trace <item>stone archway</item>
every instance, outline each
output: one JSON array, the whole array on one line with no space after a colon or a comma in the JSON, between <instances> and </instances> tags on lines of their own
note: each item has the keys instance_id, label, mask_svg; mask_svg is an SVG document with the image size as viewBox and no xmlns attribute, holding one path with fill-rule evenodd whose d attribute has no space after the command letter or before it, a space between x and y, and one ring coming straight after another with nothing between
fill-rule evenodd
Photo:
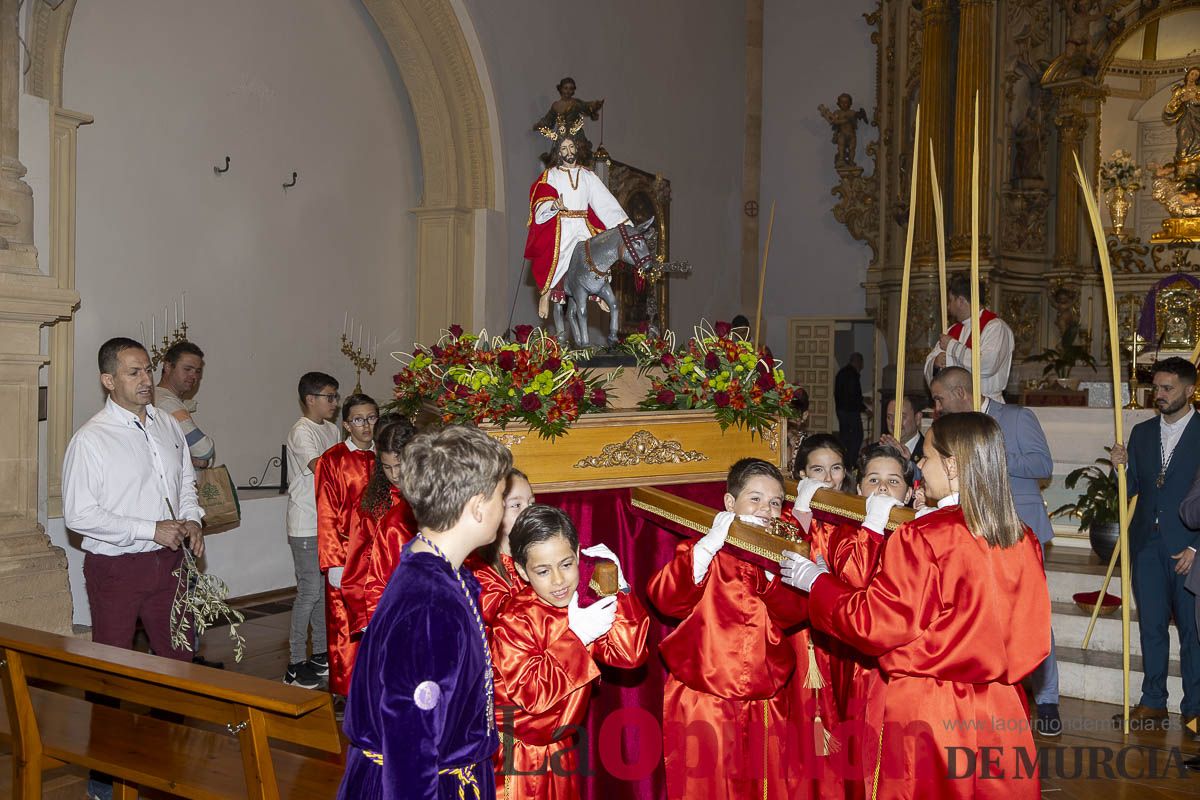
<instances>
[{"instance_id":1,"label":"stone archway","mask_svg":"<svg viewBox=\"0 0 1200 800\"><path fill-rule=\"evenodd\" d=\"M478 291L476 269L475 212L498 207L496 171L501 159L495 151L487 100L491 88L481 85L481 74L451 0L361 0L387 44L409 96L418 132L423 180L421 205L413 211L417 218L417 340L430 341L450 322L458 322L469 328L481 326L474 300ZM60 107L62 102L64 56L72 13L80 0L65 0L56 9L39 2L32 7L29 29L30 65L25 90Z\"/></svg>"}]
</instances>

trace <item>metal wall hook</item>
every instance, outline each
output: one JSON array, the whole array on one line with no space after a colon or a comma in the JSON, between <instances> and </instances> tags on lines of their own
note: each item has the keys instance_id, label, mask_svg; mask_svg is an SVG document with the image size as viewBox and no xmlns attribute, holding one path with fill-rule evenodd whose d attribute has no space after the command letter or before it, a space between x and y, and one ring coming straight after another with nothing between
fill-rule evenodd
<instances>
[{"instance_id":1,"label":"metal wall hook","mask_svg":"<svg viewBox=\"0 0 1200 800\"><path fill-rule=\"evenodd\" d=\"M285 189L293 187L296 185L298 176L297 172L293 171L292 176L290 183L285 183L281 185Z\"/></svg>"},{"instance_id":2,"label":"metal wall hook","mask_svg":"<svg viewBox=\"0 0 1200 800\"><path fill-rule=\"evenodd\" d=\"M212 167L215 174L222 174L228 171L230 167L230 157L226 155L225 160L225 164L224 168L216 166Z\"/></svg>"}]
</instances>

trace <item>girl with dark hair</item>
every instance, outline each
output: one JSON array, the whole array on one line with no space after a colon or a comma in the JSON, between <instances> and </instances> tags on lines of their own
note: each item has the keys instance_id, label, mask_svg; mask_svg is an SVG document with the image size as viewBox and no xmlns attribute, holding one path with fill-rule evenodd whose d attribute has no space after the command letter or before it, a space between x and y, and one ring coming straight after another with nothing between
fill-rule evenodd
<instances>
[{"instance_id":1,"label":"girl with dark hair","mask_svg":"<svg viewBox=\"0 0 1200 800\"><path fill-rule=\"evenodd\" d=\"M378 427L375 432L375 446L376 458L373 472L360 501L351 512L350 536L342 582L342 592L346 605L352 631L357 632L366 627L369 617L366 599L366 587L370 576L374 544L386 529L389 540L394 542L397 550L412 536L411 513L400 491L400 455L405 445L415 434L415 426L406 418L400 417ZM384 522L391 508L403 505L400 512L392 516L391 527L385 529Z\"/></svg>"},{"instance_id":2,"label":"girl with dark hair","mask_svg":"<svg viewBox=\"0 0 1200 800\"><path fill-rule=\"evenodd\" d=\"M510 549L509 534L521 513L534 502L533 491L526 475L514 467L508 474L504 498L504 514L495 542L477 551L465 562L481 585L480 609L485 623L490 625L505 602L523 589L526 583L521 577L515 567Z\"/></svg>"},{"instance_id":3,"label":"girl with dark hair","mask_svg":"<svg viewBox=\"0 0 1200 800\"><path fill-rule=\"evenodd\" d=\"M1020 522L1012 501L1004 443L998 424L986 414L967 412L941 416L928 433L921 468L927 497L938 509L897 528L882 551L878 567L866 587L854 588L808 559L789 553L781 560L785 582L809 594L812 626L835 636L866 655L876 657L887 680L872 687L867 704L866 764L874 765L869 779L881 798L971 797L1036 800L1041 795L1036 771L1021 768L1037 758L1019 683L1041 663L1050 650L1050 603L1043 570L1041 548L1032 531ZM980 769L963 771L963 763L975 763Z\"/></svg>"},{"instance_id":4,"label":"girl with dark hair","mask_svg":"<svg viewBox=\"0 0 1200 800\"><path fill-rule=\"evenodd\" d=\"M647 658L648 615L618 571L621 591L582 608L579 604L579 535L570 517L558 508L534 504L521 513L510 532L512 559L526 586L507 601L492 626L491 646L495 673L495 706L503 743L497 758L497 794L508 798L579 798L586 764L586 741L568 733L584 724L593 683L600 677L599 664L628 670L642 665Z\"/></svg>"}]
</instances>

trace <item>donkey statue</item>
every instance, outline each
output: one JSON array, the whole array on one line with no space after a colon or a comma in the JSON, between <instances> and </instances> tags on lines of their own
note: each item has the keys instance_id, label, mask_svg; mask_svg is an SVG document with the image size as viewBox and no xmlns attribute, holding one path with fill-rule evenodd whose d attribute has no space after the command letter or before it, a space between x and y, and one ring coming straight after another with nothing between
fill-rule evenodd
<instances>
[{"instance_id":1,"label":"donkey statue","mask_svg":"<svg viewBox=\"0 0 1200 800\"><path fill-rule=\"evenodd\" d=\"M607 345L617 344L620 308L610 282L612 270L617 263L625 263L639 271L646 269L654 262L657 245L657 231L652 217L639 225L626 223L599 233L575 247L563 281L563 289L567 297L565 313L570 326L570 335L576 347L585 348L590 346L587 322L587 300L593 296L611 312ZM567 338L563 304L557 303L553 305L556 336L565 345Z\"/></svg>"}]
</instances>

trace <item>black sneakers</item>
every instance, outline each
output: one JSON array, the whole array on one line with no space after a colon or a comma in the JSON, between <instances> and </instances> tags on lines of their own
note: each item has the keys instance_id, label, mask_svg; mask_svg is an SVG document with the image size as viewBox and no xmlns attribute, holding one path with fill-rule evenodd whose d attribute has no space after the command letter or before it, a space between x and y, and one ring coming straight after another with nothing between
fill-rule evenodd
<instances>
[{"instance_id":1,"label":"black sneakers","mask_svg":"<svg viewBox=\"0 0 1200 800\"><path fill-rule=\"evenodd\" d=\"M308 665L316 675L323 678L328 676L329 672L328 652L314 653L307 663Z\"/></svg>"},{"instance_id":2,"label":"black sneakers","mask_svg":"<svg viewBox=\"0 0 1200 800\"><path fill-rule=\"evenodd\" d=\"M308 689L318 689L321 684L321 678L307 662L297 662L288 665L284 680L285 684Z\"/></svg>"},{"instance_id":3,"label":"black sneakers","mask_svg":"<svg viewBox=\"0 0 1200 800\"><path fill-rule=\"evenodd\" d=\"M1034 723L1034 729L1037 734L1044 737L1056 737L1062 734L1062 724L1057 704L1036 704L1037 718Z\"/></svg>"}]
</instances>

